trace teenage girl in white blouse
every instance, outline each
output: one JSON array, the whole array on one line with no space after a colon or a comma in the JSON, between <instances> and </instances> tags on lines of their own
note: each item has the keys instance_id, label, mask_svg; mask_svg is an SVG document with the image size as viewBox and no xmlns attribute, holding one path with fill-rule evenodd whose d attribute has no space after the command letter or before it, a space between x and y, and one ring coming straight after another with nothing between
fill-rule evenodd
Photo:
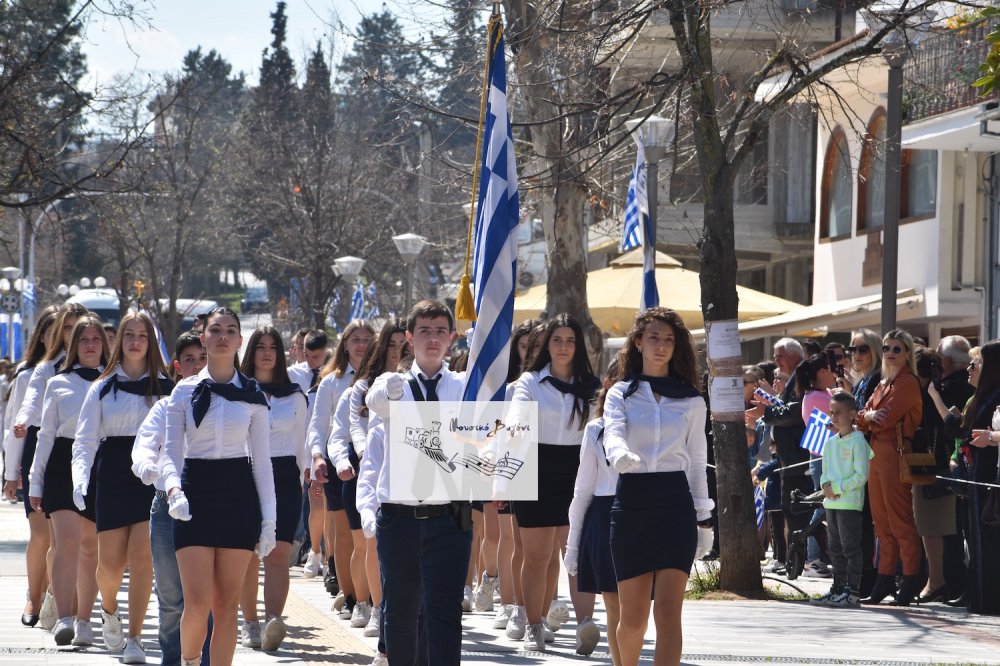
<instances>
[{"instance_id":1,"label":"teenage girl in white blouse","mask_svg":"<svg viewBox=\"0 0 1000 666\"><path fill-rule=\"evenodd\" d=\"M657 664L679 664L682 644L681 607L690 570L703 534L711 541L710 515L714 504L708 495L707 476L706 403L695 387L698 381L697 364L691 335L674 310L658 307L640 313L618 357L623 380L608 391L604 412L604 444L608 458L620 475L611 514L611 547L619 592L621 614L616 631L622 666L635 666L639 660L652 597L657 639L654 660Z\"/></svg>"}]
</instances>

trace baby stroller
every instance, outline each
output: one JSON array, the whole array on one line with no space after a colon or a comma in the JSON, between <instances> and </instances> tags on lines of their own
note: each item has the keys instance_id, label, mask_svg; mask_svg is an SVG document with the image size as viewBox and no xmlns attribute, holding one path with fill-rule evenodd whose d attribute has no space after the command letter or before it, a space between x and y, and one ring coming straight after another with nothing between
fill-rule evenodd
<instances>
[{"instance_id":1,"label":"baby stroller","mask_svg":"<svg viewBox=\"0 0 1000 666\"><path fill-rule=\"evenodd\" d=\"M823 522L822 518L811 521L805 529L795 530L791 535L786 554L786 575L789 580L794 580L800 576L804 568L807 551L807 542L809 537L814 535ZM791 492L791 511L795 514L814 513L815 509L823 507L824 492L820 490L807 495L800 490L796 489Z\"/></svg>"}]
</instances>

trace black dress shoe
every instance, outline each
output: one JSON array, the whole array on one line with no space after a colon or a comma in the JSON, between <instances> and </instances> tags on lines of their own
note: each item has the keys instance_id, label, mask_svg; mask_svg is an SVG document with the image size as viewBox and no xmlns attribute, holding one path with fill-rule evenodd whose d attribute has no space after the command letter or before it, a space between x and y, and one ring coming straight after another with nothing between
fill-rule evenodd
<instances>
[{"instance_id":1,"label":"black dress shoe","mask_svg":"<svg viewBox=\"0 0 1000 666\"><path fill-rule=\"evenodd\" d=\"M36 614L22 614L21 619L22 625L29 627L34 627L39 620L39 616Z\"/></svg>"},{"instance_id":2,"label":"black dress shoe","mask_svg":"<svg viewBox=\"0 0 1000 666\"><path fill-rule=\"evenodd\" d=\"M904 576L903 581L896 595L896 599L891 605L899 607L908 607L916 598L919 592L921 582L918 576Z\"/></svg>"},{"instance_id":3,"label":"black dress shoe","mask_svg":"<svg viewBox=\"0 0 1000 666\"><path fill-rule=\"evenodd\" d=\"M878 605L887 597L896 595L895 576L879 574L872 589L870 596L861 600L861 604L868 605Z\"/></svg>"},{"instance_id":4,"label":"black dress shoe","mask_svg":"<svg viewBox=\"0 0 1000 666\"><path fill-rule=\"evenodd\" d=\"M946 601L950 595L947 583L938 588L929 592L925 595L919 596L917 599L917 603L923 604L924 603L929 603L937 601Z\"/></svg>"},{"instance_id":5,"label":"black dress shoe","mask_svg":"<svg viewBox=\"0 0 1000 666\"><path fill-rule=\"evenodd\" d=\"M961 596L955 599L946 601L946 605L953 607L966 607L968 603L967 596L964 592Z\"/></svg>"}]
</instances>

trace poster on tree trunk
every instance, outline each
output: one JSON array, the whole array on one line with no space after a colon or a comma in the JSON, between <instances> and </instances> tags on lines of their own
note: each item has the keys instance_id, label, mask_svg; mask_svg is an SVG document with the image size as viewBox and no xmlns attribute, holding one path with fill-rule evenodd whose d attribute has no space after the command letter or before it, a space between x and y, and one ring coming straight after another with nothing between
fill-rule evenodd
<instances>
[{"instance_id":1,"label":"poster on tree trunk","mask_svg":"<svg viewBox=\"0 0 1000 666\"><path fill-rule=\"evenodd\" d=\"M706 321L706 330L707 354L710 375L708 391L713 419L717 421L742 421L745 408L742 387L742 358L737 320Z\"/></svg>"}]
</instances>

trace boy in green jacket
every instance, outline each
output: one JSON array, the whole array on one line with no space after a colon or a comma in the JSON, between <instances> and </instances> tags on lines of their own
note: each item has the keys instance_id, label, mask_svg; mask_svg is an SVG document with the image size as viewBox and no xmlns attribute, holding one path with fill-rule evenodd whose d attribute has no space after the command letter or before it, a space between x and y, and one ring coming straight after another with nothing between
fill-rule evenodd
<instances>
[{"instance_id":1,"label":"boy in green jacket","mask_svg":"<svg viewBox=\"0 0 1000 666\"><path fill-rule=\"evenodd\" d=\"M860 589L863 566L861 545L864 496L869 470L869 461L874 455L863 435L853 429L857 409L852 395L841 392L832 396L829 413L832 425L838 434L827 440L824 446L821 485L825 497L824 501L830 554L833 562L833 584L829 593L815 602L821 605L845 608L856 608L860 606Z\"/></svg>"}]
</instances>

